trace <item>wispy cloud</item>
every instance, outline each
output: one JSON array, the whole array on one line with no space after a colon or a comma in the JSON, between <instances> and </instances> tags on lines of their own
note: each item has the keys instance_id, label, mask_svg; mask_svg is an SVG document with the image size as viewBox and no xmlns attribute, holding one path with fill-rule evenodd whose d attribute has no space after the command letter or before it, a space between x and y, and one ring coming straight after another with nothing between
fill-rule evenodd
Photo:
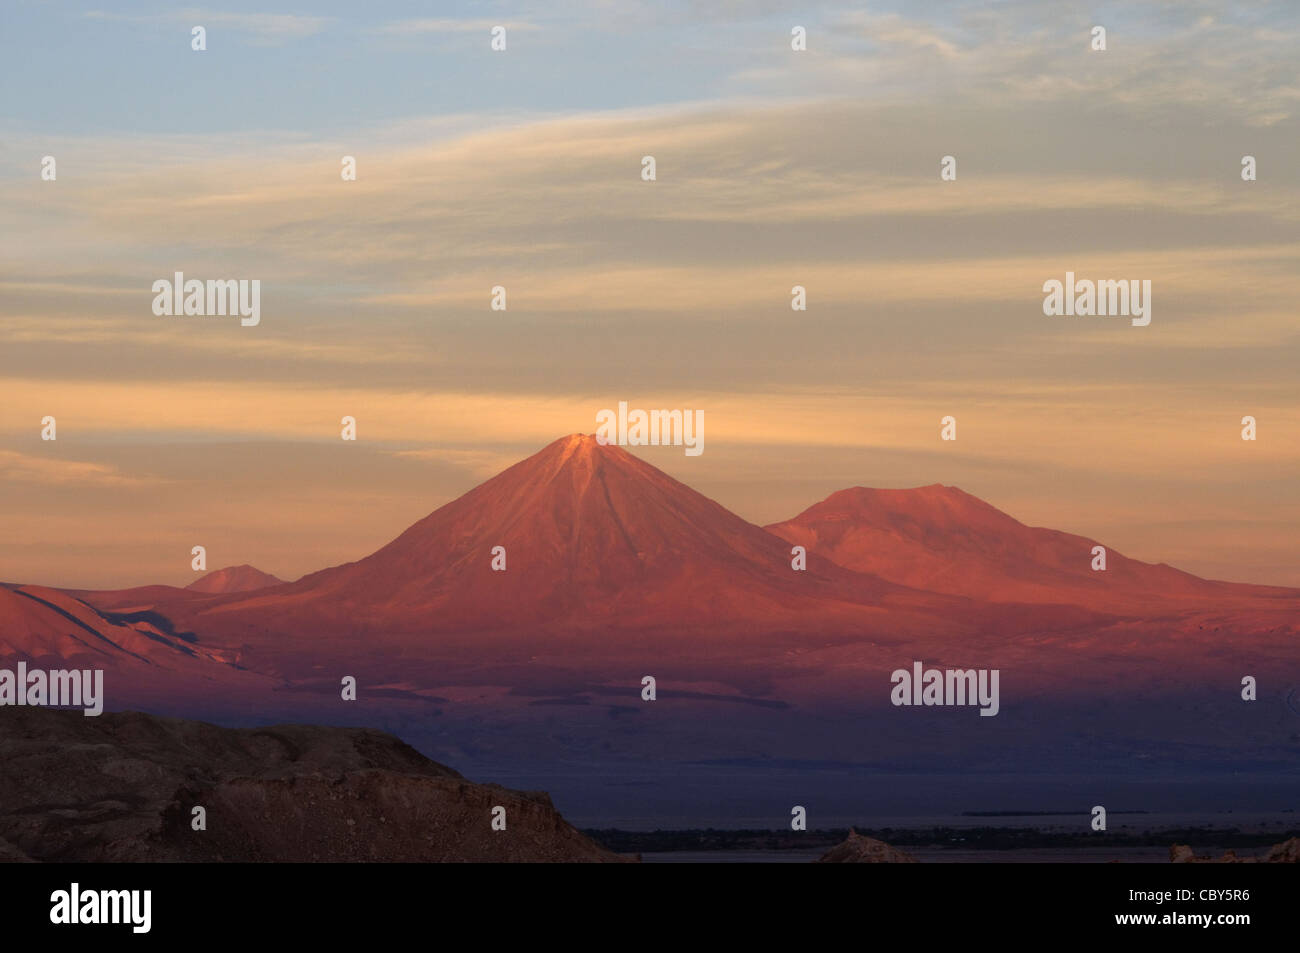
<instances>
[{"instance_id":1,"label":"wispy cloud","mask_svg":"<svg viewBox=\"0 0 1300 953\"><path fill-rule=\"evenodd\" d=\"M493 476L517 462L519 458L518 453L496 450L451 448L439 446L419 449L392 451L392 455L399 459L420 461L430 463L445 463L464 470L480 480Z\"/></svg>"},{"instance_id":2,"label":"wispy cloud","mask_svg":"<svg viewBox=\"0 0 1300 953\"><path fill-rule=\"evenodd\" d=\"M915 101L917 97L971 104L1057 102L1083 111L1109 102L1152 117L1175 107L1229 111L1255 126L1271 126L1296 115L1300 99L1291 64L1300 48L1300 26L1293 10L1259 8L1230 18L1199 17L1176 4L1134 4L1121 15L1062 10L1054 6L1015 3L979 10L959 3L941 19L920 12L835 11L810 31L808 53L737 63L725 88L733 94L820 97L841 96L893 102ZM1108 28L1108 49L1102 53L1089 48L1090 30L1096 24Z\"/></svg>"},{"instance_id":3,"label":"wispy cloud","mask_svg":"<svg viewBox=\"0 0 1300 953\"><path fill-rule=\"evenodd\" d=\"M0 482L77 487L134 487L154 485L162 481L152 477L125 473L112 465L92 462L68 460L55 457L45 457L0 449Z\"/></svg>"},{"instance_id":4,"label":"wispy cloud","mask_svg":"<svg viewBox=\"0 0 1300 953\"><path fill-rule=\"evenodd\" d=\"M432 18L413 18L386 22L374 28L371 32L379 34L400 36L430 34L488 32L498 25L506 27L507 31L536 31L542 28L536 23L525 20L480 18L476 19Z\"/></svg>"},{"instance_id":5,"label":"wispy cloud","mask_svg":"<svg viewBox=\"0 0 1300 953\"><path fill-rule=\"evenodd\" d=\"M93 19L148 23L182 24L188 26L202 26L210 30L214 27L225 28L248 35L261 43L274 43L316 35L326 29L336 18L330 17L269 13L242 13L193 8L148 14L133 15L102 11L88 11L84 16Z\"/></svg>"}]
</instances>

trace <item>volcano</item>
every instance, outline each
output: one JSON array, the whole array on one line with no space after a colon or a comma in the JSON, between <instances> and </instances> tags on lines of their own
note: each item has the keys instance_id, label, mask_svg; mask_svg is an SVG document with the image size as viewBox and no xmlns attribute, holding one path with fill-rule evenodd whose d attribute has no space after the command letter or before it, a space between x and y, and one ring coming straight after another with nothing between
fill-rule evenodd
<instances>
[{"instance_id":1,"label":"volcano","mask_svg":"<svg viewBox=\"0 0 1300 953\"><path fill-rule=\"evenodd\" d=\"M204 593L223 593L252 591L280 584L284 581L275 576L261 571L250 565L242 565L227 567L211 572L185 587L189 591Z\"/></svg>"},{"instance_id":2,"label":"volcano","mask_svg":"<svg viewBox=\"0 0 1300 953\"><path fill-rule=\"evenodd\" d=\"M600 444L593 436L574 434L560 439L420 520L390 543L362 560L310 574L295 582L213 600L178 600L165 608L186 626L258 642L272 632L310 632L312 638L346 636L382 642L396 635L483 632L607 632L615 630L674 630L686 634L708 629L713 639L755 629L822 629L855 632L881 625L885 615L925 614L925 626L945 628L939 616L965 600L924 594L866 573L850 571L813 552L804 570L793 569L790 543L746 521L617 446Z\"/></svg>"},{"instance_id":3,"label":"volcano","mask_svg":"<svg viewBox=\"0 0 1300 953\"><path fill-rule=\"evenodd\" d=\"M856 487L837 492L791 519L765 528L793 544L802 545L842 566L910 587L1001 603L1069 603L1104 612L1145 615L1157 610L1201 608L1210 605L1294 606L1299 593L1290 589L1205 580L1167 565L1140 562L1107 547L1105 570L1093 570L1095 540L1046 528L1029 527L978 498L955 487L936 484L912 489L876 489Z\"/></svg>"}]
</instances>

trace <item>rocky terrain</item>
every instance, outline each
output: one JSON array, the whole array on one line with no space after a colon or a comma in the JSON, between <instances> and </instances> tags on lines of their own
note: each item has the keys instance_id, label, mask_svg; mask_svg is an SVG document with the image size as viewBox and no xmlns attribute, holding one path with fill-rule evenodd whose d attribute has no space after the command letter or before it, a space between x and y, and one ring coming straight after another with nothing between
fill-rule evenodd
<instances>
[{"instance_id":1,"label":"rocky terrain","mask_svg":"<svg viewBox=\"0 0 1300 953\"><path fill-rule=\"evenodd\" d=\"M624 861L572 828L554 808L547 795L470 782L453 770L429 760L391 735L373 730L291 725L241 730L131 712L88 717L77 711L6 707L0 719L0 861L398 861L402 862L511 861ZM492 830L493 808L504 807L506 830ZM205 808L206 830L193 830L195 807Z\"/></svg>"},{"instance_id":2,"label":"rocky terrain","mask_svg":"<svg viewBox=\"0 0 1300 953\"><path fill-rule=\"evenodd\" d=\"M1267 853L1259 857L1238 857L1232 849L1217 858L1196 855L1189 845L1173 845L1170 849L1170 861L1174 863L1300 863L1300 838L1291 838L1284 842L1273 846Z\"/></svg>"},{"instance_id":3,"label":"rocky terrain","mask_svg":"<svg viewBox=\"0 0 1300 953\"><path fill-rule=\"evenodd\" d=\"M916 859L909 854L879 840L858 834L855 830L851 830L847 839L827 852L818 859L817 863L917 863Z\"/></svg>"}]
</instances>

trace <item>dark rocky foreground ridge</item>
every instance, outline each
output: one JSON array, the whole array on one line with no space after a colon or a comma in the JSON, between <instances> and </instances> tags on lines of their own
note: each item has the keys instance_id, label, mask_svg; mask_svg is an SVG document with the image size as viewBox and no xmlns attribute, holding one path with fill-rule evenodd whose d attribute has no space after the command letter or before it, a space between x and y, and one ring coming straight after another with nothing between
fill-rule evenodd
<instances>
[{"instance_id":1,"label":"dark rocky foreground ridge","mask_svg":"<svg viewBox=\"0 0 1300 953\"><path fill-rule=\"evenodd\" d=\"M87 717L78 711L7 707L0 711L0 861L203 861L606 862L626 859L597 845L564 821L545 793L521 792L469 781L455 771L426 758L391 735L368 729L292 725L236 730L199 722L130 712ZM206 808L206 831L191 830L193 807ZM492 809L505 807L506 830L491 829Z\"/></svg>"}]
</instances>

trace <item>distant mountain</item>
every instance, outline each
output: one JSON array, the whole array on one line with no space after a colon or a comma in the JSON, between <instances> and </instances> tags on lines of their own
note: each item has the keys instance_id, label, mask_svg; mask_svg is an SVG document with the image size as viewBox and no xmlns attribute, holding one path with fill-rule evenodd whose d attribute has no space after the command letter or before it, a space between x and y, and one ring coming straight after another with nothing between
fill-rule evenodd
<instances>
[{"instance_id":1,"label":"distant mountain","mask_svg":"<svg viewBox=\"0 0 1300 953\"><path fill-rule=\"evenodd\" d=\"M1100 611L1147 614L1157 606L1191 608L1207 603L1274 603L1299 597L1297 590L1204 580L1164 564L1153 565L1129 558L1097 540L1053 530L1028 526L959 488L936 484L912 489L876 489L857 487L838 491L791 519L765 527L771 532L850 569L915 588L1002 603L1071 603ZM1093 547L1106 546L1106 570L1093 571Z\"/></svg>"},{"instance_id":2,"label":"distant mountain","mask_svg":"<svg viewBox=\"0 0 1300 953\"><path fill-rule=\"evenodd\" d=\"M209 573L184 588L190 591L219 594L252 591L282 584L284 581L273 575L263 572L248 564L222 568Z\"/></svg>"},{"instance_id":3,"label":"distant mountain","mask_svg":"<svg viewBox=\"0 0 1300 953\"><path fill-rule=\"evenodd\" d=\"M38 586L0 586L0 658L22 657L35 664L45 660L80 662L91 668L104 668L123 663L172 669L200 660L223 661L218 654L197 646L192 635L173 631L167 620L151 612L121 613L102 611L67 593Z\"/></svg>"},{"instance_id":4,"label":"distant mountain","mask_svg":"<svg viewBox=\"0 0 1300 953\"><path fill-rule=\"evenodd\" d=\"M155 586L109 592L54 593L137 639L146 624L171 647L187 632L191 650L320 695L337 697L340 675L351 674L382 691L444 697L429 686L489 686L519 699L623 691L627 680L672 666L700 697L739 697L768 704L799 696L852 698L910 661L1057 671L1056 681L1038 676L1037 686L1105 682L1115 664L1143 664L1160 676L1202 675L1218 666L1225 639L1245 665L1275 667L1293 655L1300 594L1295 590L1206 581L1168 566L1145 564L1108 549L1105 572L1091 570L1093 539L1025 525L959 489L935 485L912 490L845 489L784 523L760 529L619 447L576 434L563 437L416 522L390 543L360 560L252 591L206 591ZM21 654L53 636L35 620L21 618L8 633L10 654ZM199 581L216 589L274 577L237 567ZM792 568L794 546L807 548L806 570Z\"/></svg>"},{"instance_id":5,"label":"distant mountain","mask_svg":"<svg viewBox=\"0 0 1300 953\"><path fill-rule=\"evenodd\" d=\"M906 629L906 612L926 612L928 627L943 629L941 610L956 606L956 600L919 593L863 573L847 571L817 552L810 555L805 572L792 569L791 546L616 446L600 445L594 437L575 434L558 440L417 522L389 544L359 561L314 573L276 589L217 600L171 604L186 626L256 642L259 633L283 645L286 633L309 633L313 641L333 635L363 635L374 644L392 634L562 630L566 633L666 629L686 634L708 627L714 637L756 628L801 628L812 620L829 629L867 631L881 623L880 606L891 606Z\"/></svg>"},{"instance_id":6,"label":"distant mountain","mask_svg":"<svg viewBox=\"0 0 1300 953\"><path fill-rule=\"evenodd\" d=\"M71 596L91 603L100 609L127 612L155 607L161 605L173 606L190 603L210 603L213 597L255 591L284 584L279 578L245 564L220 569L206 574L184 588L157 584L114 590L64 590Z\"/></svg>"},{"instance_id":7,"label":"distant mountain","mask_svg":"<svg viewBox=\"0 0 1300 953\"><path fill-rule=\"evenodd\" d=\"M846 572L816 556L805 575L791 570L789 546L621 448L599 444L594 437L575 434L556 441L411 526L394 541L361 561L310 575L284 590L284 601L319 600L358 605L395 621L406 619L439 629L553 621L581 627L626 624L680 623L687 619L725 624L754 617L788 618L809 608L814 600L847 595ZM851 601L871 599L899 588L876 579L855 579ZM491 569L495 547L505 549L506 571Z\"/></svg>"}]
</instances>

